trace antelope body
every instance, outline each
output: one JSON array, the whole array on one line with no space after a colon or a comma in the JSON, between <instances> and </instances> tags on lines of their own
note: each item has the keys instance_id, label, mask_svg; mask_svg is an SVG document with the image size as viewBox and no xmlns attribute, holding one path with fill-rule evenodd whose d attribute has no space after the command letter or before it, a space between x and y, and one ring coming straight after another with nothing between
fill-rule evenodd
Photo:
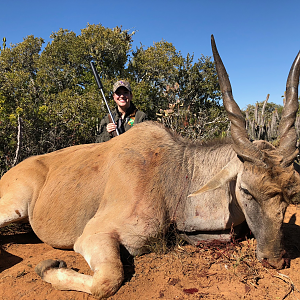
<instances>
[{"instance_id":1,"label":"antelope body","mask_svg":"<svg viewBox=\"0 0 300 300\"><path fill-rule=\"evenodd\" d=\"M231 129L232 141L207 143L192 143L167 130L159 124L147 122L136 125L129 131L105 143L74 146L47 154L28 158L7 172L0 181L0 225L4 226L12 222L28 219L34 231L41 240L55 247L74 250L82 254L94 272L93 276L84 275L67 268L64 262L55 260L42 261L36 268L39 276L60 290L76 290L90 293L99 299L112 296L123 282L123 268L120 258L120 244L133 255L144 253L148 240L173 222L179 231L185 232L190 241L196 242L206 237L209 231L214 238L226 238L228 230L246 221L257 240L257 255L260 260L266 260L269 264L279 268L284 266L282 239L282 222L287 205L298 197L300 178L293 165L297 153L294 123L298 105L298 91L300 63L300 54L296 57L287 81L287 96L280 126L281 137L278 149L264 141L250 142L246 132L244 119L232 96L230 83L212 36L212 47L225 107L232 124Z\"/></svg>"}]
</instances>

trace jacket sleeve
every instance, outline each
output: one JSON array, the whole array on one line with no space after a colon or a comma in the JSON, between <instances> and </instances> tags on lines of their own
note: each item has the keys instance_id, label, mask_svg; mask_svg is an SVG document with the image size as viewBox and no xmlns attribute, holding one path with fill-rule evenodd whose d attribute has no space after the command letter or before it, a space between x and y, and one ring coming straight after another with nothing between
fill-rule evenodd
<instances>
[{"instance_id":1,"label":"jacket sleeve","mask_svg":"<svg viewBox=\"0 0 300 300\"><path fill-rule=\"evenodd\" d=\"M109 140L113 137L110 133L107 132L106 127L109 122L108 118L106 115L101 121L100 123L99 130L96 135L96 139L95 142L98 143L105 142Z\"/></svg>"}]
</instances>

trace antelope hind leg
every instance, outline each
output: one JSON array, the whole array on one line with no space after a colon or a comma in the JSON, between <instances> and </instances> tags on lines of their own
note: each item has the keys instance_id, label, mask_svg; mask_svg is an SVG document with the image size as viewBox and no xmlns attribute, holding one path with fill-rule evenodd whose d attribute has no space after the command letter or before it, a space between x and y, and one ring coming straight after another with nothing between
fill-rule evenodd
<instances>
[{"instance_id":1,"label":"antelope hind leg","mask_svg":"<svg viewBox=\"0 0 300 300\"><path fill-rule=\"evenodd\" d=\"M17 193L5 193L0 199L0 228L5 226L11 223L20 221L24 220L28 220L28 200L26 196L21 194L22 195L17 195Z\"/></svg>"},{"instance_id":2,"label":"antelope hind leg","mask_svg":"<svg viewBox=\"0 0 300 300\"><path fill-rule=\"evenodd\" d=\"M34 180L36 179L30 177L30 174L22 174L22 169L19 173L18 167L14 167L5 174L3 176L0 181L0 227L3 227L11 223L21 221L28 221L28 213L29 205L33 199L34 194L37 194L38 190L43 183L43 179L39 180Z\"/></svg>"}]
</instances>

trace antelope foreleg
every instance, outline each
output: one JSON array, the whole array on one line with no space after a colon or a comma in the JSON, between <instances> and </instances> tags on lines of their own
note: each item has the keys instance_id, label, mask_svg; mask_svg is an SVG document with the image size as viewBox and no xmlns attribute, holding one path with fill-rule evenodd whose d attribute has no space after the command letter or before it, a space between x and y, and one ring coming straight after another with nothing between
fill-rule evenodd
<instances>
[{"instance_id":1,"label":"antelope foreleg","mask_svg":"<svg viewBox=\"0 0 300 300\"><path fill-rule=\"evenodd\" d=\"M91 288L92 295L100 299L109 297L116 293L123 281L124 277L124 271L120 256L119 243L112 233L103 233L89 234L87 236L84 234L76 241L74 248L75 251L83 255L83 256L94 272Z\"/></svg>"},{"instance_id":2,"label":"antelope foreleg","mask_svg":"<svg viewBox=\"0 0 300 300\"><path fill-rule=\"evenodd\" d=\"M64 261L56 260L46 260L41 262L36 266L35 270L38 275L45 281L52 284L53 287L59 290L74 290L89 293L91 294L91 289L93 278L92 276L88 275L81 274L71 269L68 269Z\"/></svg>"},{"instance_id":3,"label":"antelope foreleg","mask_svg":"<svg viewBox=\"0 0 300 300\"><path fill-rule=\"evenodd\" d=\"M36 268L36 272L47 282L52 284L56 289L65 290L74 290L89 293L98 299L107 298L115 294L123 282L124 276L124 271L120 256L119 242L117 236L111 232L99 232L99 226L96 227L96 232L91 228L88 225L83 234L79 237L74 246L74 250L82 255L94 272L93 276L84 275L67 268L64 262L56 260L47 260L39 264Z\"/></svg>"}]
</instances>

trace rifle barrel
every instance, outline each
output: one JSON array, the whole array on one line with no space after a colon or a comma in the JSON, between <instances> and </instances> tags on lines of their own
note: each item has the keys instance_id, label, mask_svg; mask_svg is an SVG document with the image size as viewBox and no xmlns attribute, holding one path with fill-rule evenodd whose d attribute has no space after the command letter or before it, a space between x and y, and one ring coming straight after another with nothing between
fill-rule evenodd
<instances>
[{"instance_id":1,"label":"rifle barrel","mask_svg":"<svg viewBox=\"0 0 300 300\"><path fill-rule=\"evenodd\" d=\"M113 123L115 123L114 119L108 104L105 96L103 90L103 86L98 73L97 72L93 61L90 61L90 65L92 69L93 73L94 76L97 84L101 92L107 108ZM117 128L116 127L116 132L118 136L119 134L119 132Z\"/></svg>"}]
</instances>

